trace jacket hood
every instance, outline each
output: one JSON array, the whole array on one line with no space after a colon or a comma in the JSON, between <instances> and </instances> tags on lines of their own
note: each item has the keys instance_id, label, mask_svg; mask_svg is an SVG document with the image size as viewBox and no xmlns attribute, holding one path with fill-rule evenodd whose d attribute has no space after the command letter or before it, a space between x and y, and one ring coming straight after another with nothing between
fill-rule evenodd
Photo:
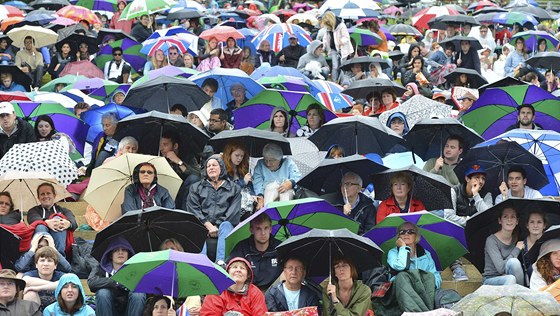
<instances>
[{"instance_id":1,"label":"jacket hood","mask_svg":"<svg viewBox=\"0 0 560 316\"><path fill-rule=\"evenodd\" d=\"M208 179L208 175L207 173L206 166L208 162L209 161L213 159L217 160L220 166L220 172L219 179L222 180L227 178L226 167L224 162L220 154L213 154L205 161L203 175L205 179Z\"/></svg>"},{"instance_id":2,"label":"jacket hood","mask_svg":"<svg viewBox=\"0 0 560 316\"><path fill-rule=\"evenodd\" d=\"M61 291L65 284L72 283L78 287L80 291L80 295L82 296L84 304L85 304L86 300L86 298L83 287L80 280L77 275L76 275L72 273L68 273L63 275L60 279L58 283L58 285L55 291L55 299L59 295Z\"/></svg>"},{"instance_id":3,"label":"jacket hood","mask_svg":"<svg viewBox=\"0 0 560 316\"><path fill-rule=\"evenodd\" d=\"M101 267L108 273L111 273L113 269L111 256L113 251L114 250L120 247L127 249L130 259L135 253L135 252L131 244L125 238L121 236L122 237L118 237L111 242L103 254L100 263Z\"/></svg>"},{"instance_id":4,"label":"jacket hood","mask_svg":"<svg viewBox=\"0 0 560 316\"><path fill-rule=\"evenodd\" d=\"M254 277L254 273L251 267L251 264L245 259L241 257L235 257L229 261L226 267L226 271L228 271L230 266L235 262L242 261L248 267L250 274L248 272L248 277L246 283L247 284L251 284Z\"/></svg>"},{"instance_id":5,"label":"jacket hood","mask_svg":"<svg viewBox=\"0 0 560 316\"><path fill-rule=\"evenodd\" d=\"M318 40L313 40L307 47L307 53L312 54L314 53L317 48L323 44L322 42Z\"/></svg>"},{"instance_id":6,"label":"jacket hood","mask_svg":"<svg viewBox=\"0 0 560 316\"><path fill-rule=\"evenodd\" d=\"M278 112L282 112L284 115L286 119L286 125L288 125L288 121L289 117L288 113L284 108L280 107L274 107L271 113L269 123L270 121L270 127L272 130L273 119L274 115Z\"/></svg>"},{"instance_id":7,"label":"jacket hood","mask_svg":"<svg viewBox=\"0 0 560 316\"><path fill-rule=\"evenodd\" d=\"M418 95L419 93L418 87L416 83L412 82L411 82L407 84L406 87L410 86L413 89L414 95Z\"/></svg>"},{"instance_id":8,"label":"jacket hood","mask_svg":"<svg viewBox=\"0 0 560 316\"><path fill-rule=\"evenodd\" d=\"M148 162L142 162L144 163L140 163L134 167L132 178L133 182L133 183L139 186L141 185L140 182L139 175L141 167L145 165L151 165L154 171L154 179L151 185L157 184L158 177L157 174L157 170L154 165Z\"/></svg>"},{"instance_id":9,"label":"jacket hood","mask_svg":"<svg viewBox=\"0 0 560 316\"><path fill-rule=\"evenodd\" d=\"M404 126L403 135L405 135L408 133L409 129L409 127L405 114L401 112L394 112L396 113L392 113L387 120L387 122L386 126L390 128L391 121L395 118L399 118L404 122Z\"/></svg>"},{"instance_id":10,"label":"jacket hood","mask_svg":"<svg viewBox=\"0 0 560 316\"><path fill-rule=\"evenodd\" d=\"M342 151L344 157L346 157L346 154L343 147L338 144L334 144L330 146L327 151L325 158L329 158L331 154L331 152L335 147L339 147Z\"/></svg>"}]
</instances>

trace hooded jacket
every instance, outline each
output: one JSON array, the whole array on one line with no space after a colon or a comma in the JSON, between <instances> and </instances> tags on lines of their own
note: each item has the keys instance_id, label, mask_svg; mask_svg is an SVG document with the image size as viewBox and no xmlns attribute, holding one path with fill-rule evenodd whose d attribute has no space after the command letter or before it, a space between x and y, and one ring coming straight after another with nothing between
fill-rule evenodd
<instances>
[{"instance_id":1,"label":"hooded jacket","mask_svg":"<svg viewBox=\"0 0 560 316\"><path fill-rule=\"evenodd\" d=\"M286 119L286 126L287 126L284 132L280 134L285 137L295 136L289 132L289 123L290 117L288 113L284 108L280 107L276 107L272 110L271 114L269 122L270 122L270 130L272 131L273 122L273 118L276 113L278 112L282 112L284 115Z\"/></svg>"},{"instance_id":2,"label":"hooded jacket","mask_svg":"<svg viewBox=\"0 0 560 316\"><path fill-rule=\"evenodd\" d=\"M267 309L264 296L257 286L252 284L253 272L248 261L238 257L231 260L227 265L226 270L235 262L242 261L249 269L246 282L247 286L247 290L243 293L238 293L234 292L228 288L219 295L207 295L200 310L200 316L211 316L222 315L229 311L236 311L241 313L245 316L261 316L266 314Z\"/></svg>"},{"instance_id":3,"label":"hooded jacket","mask_svg":"<svg viewBox=\"0 0 560 316\"><path fill-rule=\"evenodd\" d=\"M303 71L308 63L312 61L319 62L321 66L321 70L328 72L330 69L322 52L318 57L315 53L316 49L323 45L322 41L317 40L313 40L307 47L307 53L300 58L297 67L298 70Z\"/></svg>"},{"instance_id":4,"label":"hooded jacket","mask_svg":"<svg viewBox=\"0 0 560 316\"><path fill-rule=\"evenodd\" d=\"M139 175L141 164L138 164L133 171L133 183L127 186L125 190L124 199L123 203L121 206L122 215L129 211L143 209L144 207L139 191L145 188L140 184ZM153 197L154 205L161 206L165 208L175 209L175 203L167 189L157 183L157 171L154 167L154 180L150 188L150 195L153 189L154 190Z\"/></svg>"},{"instance_id":5,"label":"hooded jacket","mask_svg":"<svg viewBox=\"0 0 560 316\"><path fill-rule=\"evenodd\" d=\"M15 144L35 142L36 138L33 127L32 128L31 124L18 117L16 119L17 129L14 133L9 136L2 131L0 131L0 158L2 158Z\"/></svg>"},{"instance_id":6,"label":"hooded jacket","mask_svg":"<svg viewBox=\"0 0 560 316\"><path fill-rule=\"evenodd\" d=\"M62 276L55 291L55 297L59 298L58 297L62 289L66 284L71 283L79 287L79 294L82 298L82 306L79 310L72 314L74 316L91 316L95 315L95 311L91 307L84 302L86 302L86 298L84 290L79 278L74 273L69 273ZM55 316L71 315L63 311L62 310L58 302L55 302L44 309L44 315Z\"/></svg>"},{"instance_id":7,"label":"hooded jacket","mask_svg":"<svg viewBox=\"0 0 560 316\"><path fill-rule=\"evenodd\" d=\"M401 112L394 112L388 117L386 126L390 128L391 122L394 118L400 118L404 123L404 125L403 136L407 134L408 133L410 129L405 115Z\"/></svg>"},{"instance_id":8,"label":"hooded jacket","mask_svg":"<svg viewBox=\"0 0 560 316\"><path fill-rule=\"evenodd\" d=\"M110 278L113 268L111 255L114 250L120 247L127 249L129 254L129 258L133 256L135 252L131 244L123 237L119 237L113 240L103 254L99 265L93 269L88 278L88 286L93 293L102 288L107 288L115 290L129 292L125 288L118 286L117 282Z\"/></svg>"}]
</instances>

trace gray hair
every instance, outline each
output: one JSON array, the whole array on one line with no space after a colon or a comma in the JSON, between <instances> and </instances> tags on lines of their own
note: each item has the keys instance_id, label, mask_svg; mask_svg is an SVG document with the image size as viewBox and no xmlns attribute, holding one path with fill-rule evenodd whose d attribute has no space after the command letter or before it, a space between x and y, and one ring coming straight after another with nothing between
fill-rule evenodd
<instances>
[{"instance_id":1,"label":"gray hair","mask_svg":"<svg viewBox=\"0 0 560 316\"><path fill-rule=\"evenodd\" d=\"M104 113L101 118L102 121L107 119L111 121L114 125L117 125L119 119L118 118L117 114L113 112L106 112L108 113Z\"/></svg>"},{"instance_id":2,"label":"gray hair","mask_svg":"<svg viewBox=\"0 0 560 316\"><path fill-rule=\"evenodd\" d=\"M263 157L268 158L279 160L282 160L283 156L282 148L278 145L273 143L269 143L264 146L263 151Z\"/></svg>"},{"instance_id":3,"label":"gray hair","mask_svg":"<svg viewBox=\"0 0 560 316\"><path fill-rule=\"evenodd\" d=\"M361 177L357 174L351 171L345 173L341 180L341 186L344 182L345 177L346 179L350 178L354 180L355 182L359 184L360 187L363 187L363 181Z\"/></svg>"},{"instance_id":4,"label":"gray hair","mask_svg":"<svg viewBox=\"0 0 560 316\"><path fill-rule=\"evenodd\" d=\"M234 88L242 88L245 92L246 90L246 89L244 85L240 83L236 83L232 84L230 88L230 92L233 91Z\"/></svg>"},{"instance_id":5,"label":"gray hair","mask_svg":"<svg viewBox=\"0 0 560 316\"><path fill-rule=\"evenodd\" d=\"M128 145L135 145L138 149L138 142L134 137L130 136L126 136L119 142L118 147L119 149L123 148Z\"/></svg>"}]
</instances>

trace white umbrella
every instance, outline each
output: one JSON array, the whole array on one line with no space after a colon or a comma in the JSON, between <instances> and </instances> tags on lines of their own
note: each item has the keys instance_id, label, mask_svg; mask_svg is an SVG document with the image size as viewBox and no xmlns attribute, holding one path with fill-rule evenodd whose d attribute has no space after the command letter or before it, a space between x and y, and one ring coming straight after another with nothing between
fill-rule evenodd
<instances>
[{"instance_id":1,"label":"white umbrella","mask_svg":"<svg viewBox=\"0 0 560 316\"><path fill-rule=\"evenodd\" d=\"M440 118L451 117L452 106L451 106L434 101L421 95L416 95L411 98L394 109L383 112L379 117L379 120L385 125L387 124L387 120L391 114L398 112L402 112L405 116L410 129L419 121L426 118L438 117Z\"/></svg>"},{"instance_id":2,"label":"white umbrella","mask_svg":"<svg viewBox=\"0 0 560 316\"><path fill-rule=\"evenodd\" d=\"M13 45L19 48L24 48L24 39L28 36L33 37L34 41L34 47L39 48L46 46L56 43L58 37L57 33L49 29L37 26L26 25L21 27L10 30L7 34L9 38L13 41Z\"/></svg>"},{"instance_id":3,"label":"white umbrella","mask_svg":"<svg viewBox=\"0 0 560 316\"><path fill-rule=\"evenodd\" d=\"M321 15L328 10L342 9L347 3L351 3L355 4L359 7L364 9L379 10L381 9L378 3L373 0L328 0L320 7L319 11Z\"/></svg>"}]
</instances>

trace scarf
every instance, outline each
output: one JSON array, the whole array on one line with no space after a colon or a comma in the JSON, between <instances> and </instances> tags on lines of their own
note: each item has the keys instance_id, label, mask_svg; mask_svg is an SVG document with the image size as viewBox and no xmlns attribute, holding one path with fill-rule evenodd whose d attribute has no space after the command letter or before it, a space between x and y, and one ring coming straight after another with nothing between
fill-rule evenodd
<instances>
[{"instance_id":1,"label":"scarf","mask_svg":"<svg viewBox=\"0 0 560 316\"><path fill-rule=\"evenodd\" d=\"M151 189L146 189L141 185L138 186L138 192L139 192L142 203L142 209L154 206L155 204L154 197L157 191L157 187L156 189L157 184L153 184L150 188Z\"/></svg>"}]
</instances>

